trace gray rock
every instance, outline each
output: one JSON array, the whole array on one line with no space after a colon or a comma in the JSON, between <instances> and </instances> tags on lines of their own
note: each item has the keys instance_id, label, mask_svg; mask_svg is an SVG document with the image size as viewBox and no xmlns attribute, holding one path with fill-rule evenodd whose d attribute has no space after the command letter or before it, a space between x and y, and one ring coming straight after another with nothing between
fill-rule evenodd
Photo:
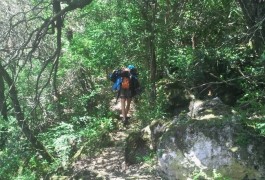
<instances>
[{"instance_id":1,"label":"gray rock","mask_svg":"<svg viewBox=\"0 0 265 180\"><path fill-rule=\"evenodd\" d=\"M219 119L226 115L231 115L231 108L228 106L222 103L222 101L217 97L210 100L204 101L195 99L191 101L189 107L189 111L188 116L192 118L194 118L198 120L208 119L219 118Z\"/></svg>"},{"instance_id":2,"label":"gray rock","mask_svg":"<svg viewBox=\"0 0 265 180\"><path fill-rule=\"evenodd\" d=\"M251 128L246 126L242 123L233 123L229 121L214 119L216 120L191 120L184 124L178 125L176 124L171 126L165 134L164 132L157 151L160 170L165 179L176 180L174 179L185 180L190 178L194 178L195 174L202 174L205 180L206 178L212 179L218 175L222 177L227 177L231 179L265 179L265 138L261 136Z\"/></svg>"}]
</instances>

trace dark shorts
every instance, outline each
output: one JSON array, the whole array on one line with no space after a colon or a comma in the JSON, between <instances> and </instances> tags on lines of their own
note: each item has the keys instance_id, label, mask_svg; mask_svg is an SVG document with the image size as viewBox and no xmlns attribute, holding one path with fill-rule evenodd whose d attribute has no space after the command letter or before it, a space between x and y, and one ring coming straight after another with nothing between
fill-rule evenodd
<instances>
[{"instance_id":1,"label":"dark shorts","mask_svg":"<svg viewBox=\"0 0 265 180\"><path fill-rule=\"evenodd\" d=\"M132 91L129 89L121 89L120 92L120 98L126 98L124 99L128 98L132 98Z\"/></svg>"}]
</instances>

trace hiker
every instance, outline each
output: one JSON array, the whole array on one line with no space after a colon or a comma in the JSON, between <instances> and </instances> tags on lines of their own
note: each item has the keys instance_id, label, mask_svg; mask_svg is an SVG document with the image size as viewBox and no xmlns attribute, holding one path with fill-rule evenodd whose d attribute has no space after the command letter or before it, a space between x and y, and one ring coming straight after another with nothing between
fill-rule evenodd
<instances>
[{"instance_id":1,"label":"hiker","mask_svg":"<svg viewBox=\"0 0 265 180\"><path fill-rule=\"evenodd\" d=\"M121 108L122 118L124 125L127 125L128 121L128 113L130 109L131 102L133 97L139 93L139 86L140 88L139 82L137 78L137 72L136 68L132 65L127 66L129 67L125 67L120 70L116 70L112 73L111 78L111 79L114 83L113 88L111 89L119 91L118 92L117 97L117 101L119 97L120 98L121 104Z\"/></svg>"}]
</instances>

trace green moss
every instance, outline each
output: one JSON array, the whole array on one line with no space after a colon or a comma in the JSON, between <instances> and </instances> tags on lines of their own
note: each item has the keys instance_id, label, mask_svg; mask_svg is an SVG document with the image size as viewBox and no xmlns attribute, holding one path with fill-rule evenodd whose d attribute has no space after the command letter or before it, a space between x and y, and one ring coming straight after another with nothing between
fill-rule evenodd
<instances>
[{"instance_id":1,"label":"green moss","mask_svg":"<svg viewBox=\"0 0 265 180\"><path fill-rule=\"evenodd\" d=\"M257 176L257 171L254 169L250 167L247 169L239 163L237 162L231 162L233 163L229 165L229 168L224 167L219 169L218 170L219 173L226 177L228 177L232 179L245 179L243 178L248 177L250 179L254 179L259 176Z\"/></svg>"}]
</instances>

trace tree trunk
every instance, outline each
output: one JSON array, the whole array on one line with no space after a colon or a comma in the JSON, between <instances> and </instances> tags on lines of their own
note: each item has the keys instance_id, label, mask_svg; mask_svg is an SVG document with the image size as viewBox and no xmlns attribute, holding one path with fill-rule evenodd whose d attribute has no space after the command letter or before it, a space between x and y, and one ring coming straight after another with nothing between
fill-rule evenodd
<instances>
[{"instance_id":1,"label":"tree trunk","mask_svg":"<svg viewBox=\"0 0 265 180\"><path fill-rule=\"evenodd\" d=\"M6 121L8 120L7 115L7 108L5 96L5 88L4 81L2 76L0 76L0 105L1 117L2 115L1 119L4 119L2 120ZM0 130L0 149L3 149L5 145L7 138L7 133L8 129L6 127L2 127Z\"/></svg>"},{"instance_id":2,"label":"tree trunk","mask_svg":"<svg viewBox=\"0 0 265 180\"><path fill-rule=\"evenodd\" d=\"M248 35L249 41L251 41L253 45L252 44L254 51L255 51L257 56L260 56L263 52L265 40L265 23L264 19L265 15L265 4L264 0L238 0L248 27Z\"/></svg>"},{"instance_id":3,"label":"tree trunk","mask_svg":"<svg viewBox=\"0 0 265 180\"><path fill-rule=\"evenodd\" d=\"M0 111L3 118L3 119L7 121L7 106L5 96L4 92L5 94L5 89L4 80L2 76L0 76Z\"/></svg>"},{"instance_id":4,"label":"tree trunk","mask_svg":"<svg viewBox=\"0 0 265 180\"><path fill-rule=\"evenodd\" d=\"M53 90L54 96L55 96L57 100L54 102L56 105L56 109L59 118L62 118L62 113L63 115L62 108L62 107L60 103L60 93L58 92L57 83L57 75L59 64L59 62L61 51L62 42L61 44L62 29L63 21L62 16L57 16L56 21L55 19L56 24L57 36L56 40L57 40L56 56L54 62L54 68L53 81L52 86L53 84ZM61 5L59 1L55 0L53 0L53 10L55 14L58 14L61 10Z\"/></svg>"},{"instance_id":5,"label":"tree trunk","mask_svg":"<svg viewBox=\"0 0 265 180\"><path fill-rule=\"evenodd\" d=\"M147 58L148 58L150 72L151 92L151 103L154 104L156 100L156 84L157 64L156 56L155 39L155 31L154 27L155 23L155 19L157 2L156 0L149 1L147 0L145 1L144 2L144 6L142 9L142 13L143 17L146 22L146 29L148 33L148 36L146 40L148 52ZM150 12L150 16L149 14Z\"/></svg>"},{"instance_id":6,"label":"tree trunk","mask_svg":"<svg viewBox=\"0 0 265 180\"><path fill-rule=\"evenodd\" d=\"M38 140L30 129L29 126L25 120L24 115L21 109L19 101L17 95L17 93L14 82L13 81L8 73L0 63L0 76L5 80L9 87L9 95L11 99L14 109L17 121L22 131L26 137L31 143L33 146L43 157L45 159L50 163L53 162L53 158L52 157L48 152L42 143Z\"/></svg>"},{"instance_id":7,"label":"tree trunk","mask_svg":"<svg viewBox=\"0 0 265 180\"><path fill-rule=\"evenodd\" d=\"M156 75L157 69L156 58L155 41L154 29L152 27L151 30L151 35L148 40L149 53L150 59L149 58L150 64L150 74L151 88L151 96L152 102L155 102L156 98Z\"/></svg>"}]
</instances>

